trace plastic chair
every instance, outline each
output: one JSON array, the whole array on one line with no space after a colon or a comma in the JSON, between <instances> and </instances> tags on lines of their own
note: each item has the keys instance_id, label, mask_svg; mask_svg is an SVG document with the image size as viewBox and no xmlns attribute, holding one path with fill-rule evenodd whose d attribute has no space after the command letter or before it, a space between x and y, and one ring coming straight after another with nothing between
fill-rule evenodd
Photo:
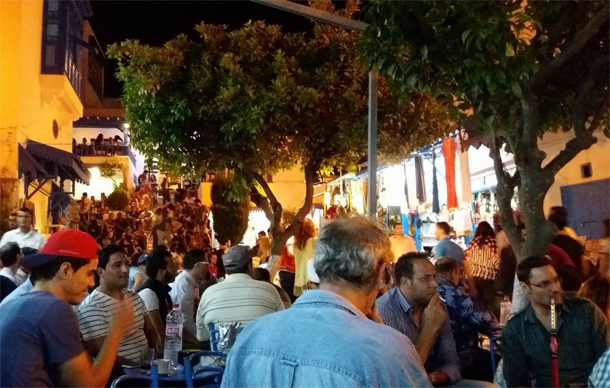
<instances>
[{"instance_id":1,"label":"plastic chair","mask_svg":"<svg viewBox=\"0 0 610 388\"><path fill-rule=\"evenodd\" d=\"M126 385L128 384L132 384L137 382L143 384L147 384L151 388L159 388L159 382L158 369L157 365L151 365L151 376L124 375L117 378L112 382L110 388L131 387L134 385Z\"/></svg>"},{"instance_id":2,"label":"plastic chair","mask_svg":"<svg viewBox=\"0 0 610 388\"><path fill-rule=\"evenodd\" d=\"M187 358L184 359L184 369L186 384L187 388L194 388L194 380L205 373L209 373L209 375L205 378L214 382L203 386L207 388L219 387L222 381L222 377L224 373L224 368L217 366L205 366L193 373L192 368L193 364L193 360L198 360L199 357L204 356L215 356L228 357L225 353L209 351L202 351L193 354Z\"/></svg>"}]
</instances>

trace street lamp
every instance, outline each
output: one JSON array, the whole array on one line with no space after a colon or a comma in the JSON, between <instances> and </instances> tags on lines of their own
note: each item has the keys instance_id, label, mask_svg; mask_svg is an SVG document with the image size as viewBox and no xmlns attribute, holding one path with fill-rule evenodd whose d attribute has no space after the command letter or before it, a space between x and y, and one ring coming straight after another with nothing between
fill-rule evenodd
<instances>
[{"instance_id":1,"label":"street lamp","mask_svg":"<svg viewBox=\"0 0 610 388\"><path fill-rule=\"evenodd\" d=\"M372 68L369 73L368 126L368 187L367 194L368 212L370 217L375 217L377 204L376 197L377 193L376 186L377 158L377 119L378 109L377 102L378 80L378 69ZM251 1L285 11L310 18L314 20L350 30L363 32L368 27L367 23L351 19L312 8L311 7L285 0L251 0Z\"/></svg>"}]
</instances>

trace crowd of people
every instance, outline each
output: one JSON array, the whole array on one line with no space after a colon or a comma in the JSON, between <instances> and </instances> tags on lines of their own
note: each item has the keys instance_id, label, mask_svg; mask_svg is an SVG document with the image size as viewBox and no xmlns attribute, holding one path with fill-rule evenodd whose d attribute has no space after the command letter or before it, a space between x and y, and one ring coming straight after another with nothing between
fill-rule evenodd
<instances>
[{"instance_id":1,"label":"crowd of people","mask_svg":"<svg viewBox=\"0 0 610 388\"><path fill-rule=\"evenodd\" d=\"M560 386L610 386L609 324L610 314L607 246L602 243L592 259L567 227L565 209L554 209L549 218L559 230L545 257L527 257L518 264L502 229L481 221L466 251L453 242L449 225L441 221L436 228L437 245L431 255L419 251L400 223L392 226L392 237L363 218L338 218L318 230L307 217L279 256L277 281L264 266L271 264L271 237L261 231L255 247L226 243L213 250L208 209L189 192L165 202L144 187L134 193L124 211L110 211L104 201L84 195L78 202L77 218L67 214L73 228L53 233L48 240L32 229L31 209L19 209L12 229L0 239L2 293L0 307L0 386L106 386L128 366L139 366L149 349L162 350L167 316L176 303L184 316L183 349L209 349L215 340L228 354L222 385L226 387L300 386L488 387L494 382L508 386L551 386L553 373L550 349L551 304L557 306L558 376ZM499 323L499 302L507 293L506 285L515 278L529 300L524 310L514 313L503 328ZM490 349L483 346L482 337L496 346ZM222 333L232 333L230 341L222 338Z\"/></svg>"}]
</instances>

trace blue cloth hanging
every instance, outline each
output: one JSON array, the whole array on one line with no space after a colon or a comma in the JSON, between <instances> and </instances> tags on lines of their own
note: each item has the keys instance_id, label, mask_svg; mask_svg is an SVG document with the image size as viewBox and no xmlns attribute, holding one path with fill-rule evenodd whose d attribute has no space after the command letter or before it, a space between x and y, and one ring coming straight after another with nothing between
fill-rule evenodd
<instances>
[{"instance_id":1,"label":"blue cloth hanging","mask_svg":"<svg viewBox=\"0 0 610 388\"><path fill-rule=\"evenodd\" d=\"M432 207L433 213L440 214L439 193L438 191L437 172L435 163L436 159L435 151L433 148L432 151L432 158L433 170L432 175L433 173L432 190Z\"/></svg>"}]
</instances>

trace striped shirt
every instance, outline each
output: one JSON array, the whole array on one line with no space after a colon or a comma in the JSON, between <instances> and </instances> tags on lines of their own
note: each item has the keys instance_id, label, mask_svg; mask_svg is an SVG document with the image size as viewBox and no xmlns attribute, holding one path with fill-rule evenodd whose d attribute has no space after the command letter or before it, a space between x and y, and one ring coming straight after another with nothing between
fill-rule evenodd
<instances>
[{"instance_id":1,"label":"striped shirt","mask_svg":"<svg viewBox=\"0 0 610 388\"><path fill-rule=\"evenodd\" d=\"M415 323L413 316L412 308L398 287L395 287L376 300L376 306L385 325L389 326L407 336L413 344L416 344L420 333L420 329ZM429 355L424 365L427 372L430 373L437 371L441 371L448 375L453 384L461 379L460 364L452 332L449 318L447 318L441 329L436 333L436 340L430 351Z\"/></svg>"},{"instance_id":2,"label":"striped shirt","mask_svg":"<svg viewBox=\"0 0 610 388\"><path fill-rule=\"evenodd\" d=\"M96 289L88 296L87 296L79 306L77 313L82 334L85 341L95 338L102 337L108 335L110 324L113 318L113 311L124 303L129 299L133 299L134 313L134 323L127 328L126 332L119 345L118 355L136 363L141 362L142 352L148 348L148 342L144 332L144 316L147 312L146 308L138 294L130 290L123 290L124 298L122 301L113 298Z\"/></svg>"},{"instance_id":3,"label":"striped shirt","mask_svg":"<svg viewBox=\"0 0 610 388\"><path fill-rule=\"evenodd\" d=\"M498 252L496 240L495 238L486 238L476 237L469 245L465 252L465 260L467 260L470 267L472 276L476 278L496 281L497 278L500 264L498 256Z\"/></svg>"},{"instance_id":4,"label":"striped shirt","mask_svg":"<svg viewBox=\"0 0 610 388\"><path fill-rule=\"evenodd\" d=\"M204 292L200 301L196 317L197 337L200 341L206 341L210 338L208 328L211 323L231 323L238 322L245 326L254 319L277 311L284 310L282 299L272 284L255 280L246 274L232 274L227 276L226 280L210 287Z\"/></svg>"}]
</instances>

